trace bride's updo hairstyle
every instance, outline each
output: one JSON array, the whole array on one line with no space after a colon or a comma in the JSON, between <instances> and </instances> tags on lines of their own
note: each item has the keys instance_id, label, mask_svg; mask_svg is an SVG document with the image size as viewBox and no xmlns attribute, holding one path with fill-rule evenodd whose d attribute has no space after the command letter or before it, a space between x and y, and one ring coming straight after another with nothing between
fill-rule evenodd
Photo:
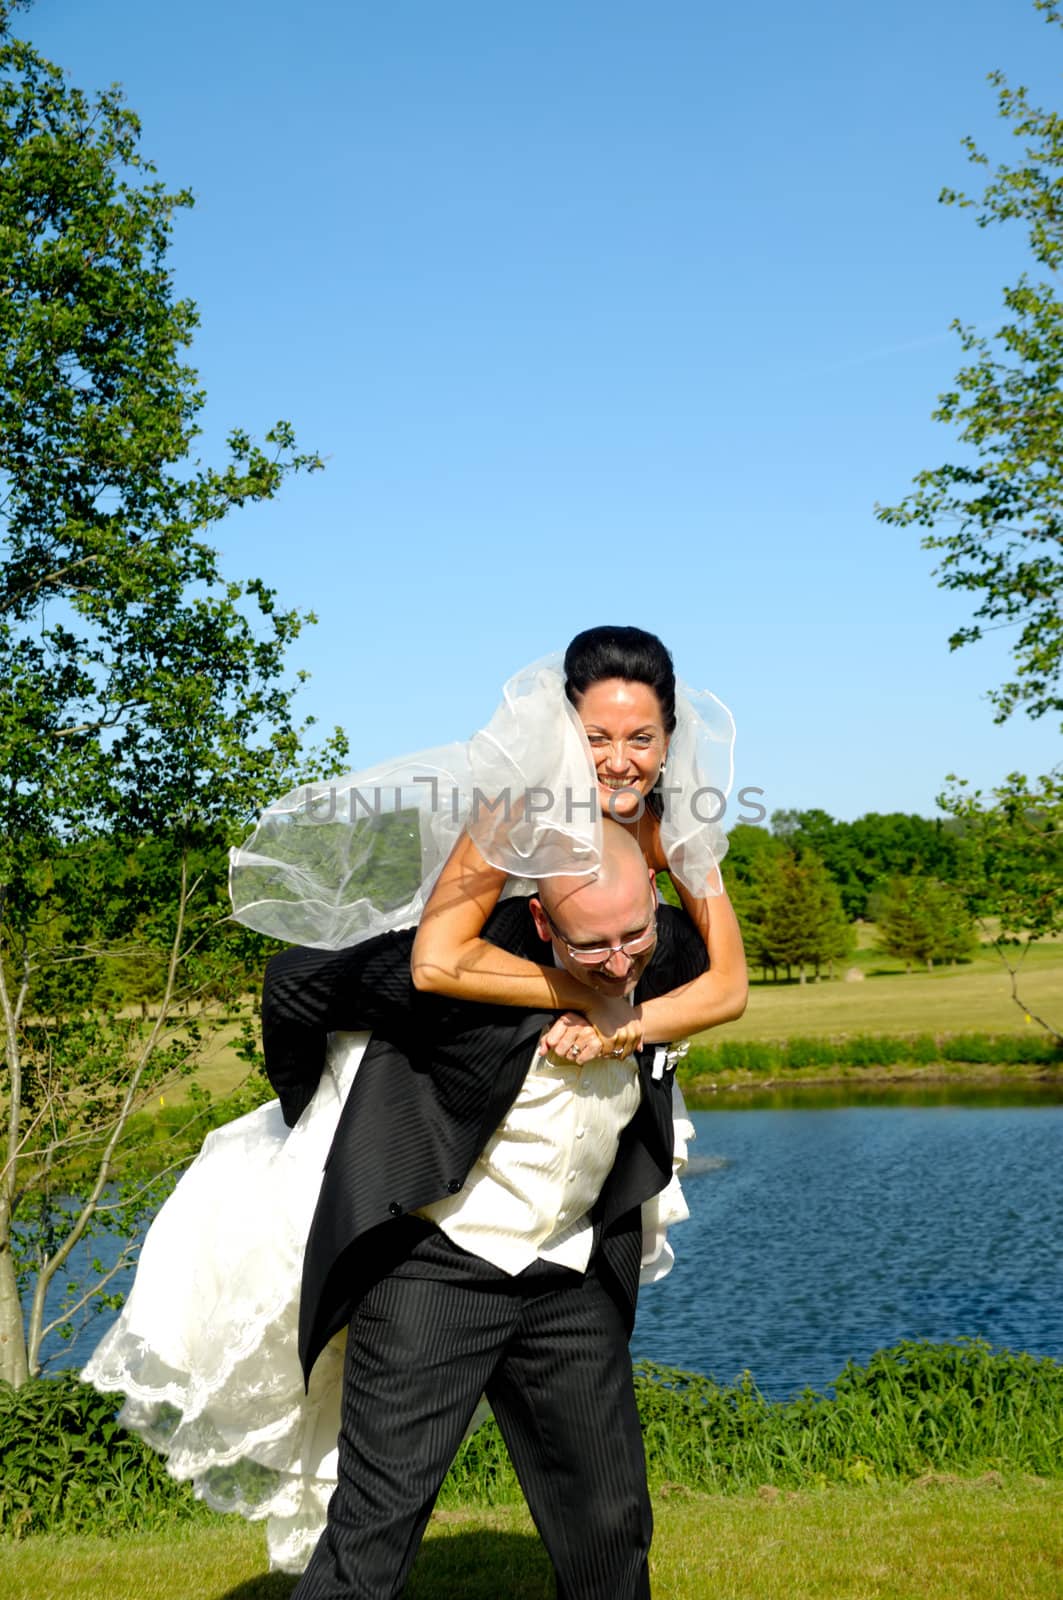
<instances>
[{"instance_id":1,"label":"bride's updo hairstyle","mask_svg":"<svg viewBox=\"0 0 1063 1600\"><path fill-rule=\"evenodd\" d=\"M655 635L634 626L611 626L605 625L583 631L572 640L564 654L565 694L573 705L595 683L613 679L644 684L654 692L660 705L665 734L671 736L676 726L676 683L671 653Z\"/></svg>"}]
</instances>

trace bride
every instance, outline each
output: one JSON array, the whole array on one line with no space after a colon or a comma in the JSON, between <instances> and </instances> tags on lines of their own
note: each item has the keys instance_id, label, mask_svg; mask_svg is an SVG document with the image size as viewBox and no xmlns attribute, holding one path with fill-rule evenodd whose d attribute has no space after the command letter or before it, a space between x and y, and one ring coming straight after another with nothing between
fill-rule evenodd
<instances>
[{"instance_id":1,"label":"bride","mask_svg":"<svg viewBox=\"0 0 1063 1600\"><path fill-rule=\"evenodd\" d=\"M443 994L558 1013L540 1048L580 1061L670 1042L740 1014L746 997L741 939L718 871L727 838L707 813L730 790L733 722L717 700L678 688L668 652L655 636L637 628L604 627L580 633L561 659L551 658L511 678L493 721L470 741L297 791L269 808L249 841L232 855L234 914L249 926L292 942L339 949L380 932L420 923L413 954L414 983ZM300 1572L315 1546L334 1484L343 1352L340 1337L318 1358L305 1393L295 1343L302 1255L331 1138L369 1036L334 1035L316 1096L290 1131L276 1101L212 1133L150 1229L126 1306L82 1372L86 1382L127 1396L120 1420L168 1456L168 1469L216 1508L266 1520L271 1566ZM527 888L526 878L595 870L603 811L634 833L651 869L668 873L709 952L709 970L684 988L640 1006L591 993L570 974L515 957L480 938L498 896ZM672 1263L664 1228L687 1214L676 1182L644 1210L644 1282L663 1275ZM691 1131L676 1090L676 1165L682 1164Z\"/></svg>"}]
</instances>

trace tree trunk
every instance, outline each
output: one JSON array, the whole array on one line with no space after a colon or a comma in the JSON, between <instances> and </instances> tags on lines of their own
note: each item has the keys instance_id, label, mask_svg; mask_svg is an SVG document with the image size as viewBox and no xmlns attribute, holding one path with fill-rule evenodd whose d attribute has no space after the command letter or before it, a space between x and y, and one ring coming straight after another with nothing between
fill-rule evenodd
<instances>
[{"instance_id":1,"label":"tree trunk","mask_svg":"<svg viewBox=\"0 0 1063 1600\"><path fill-rule=\"evenodd\" d=\"M28 989L28 962L25 950L21 951L23 974L17 994L13 996L8 986L6 958L14 953L0 942L0 1004L4 1020L6 1077L3 1110L5 1128L6 1160L0 1174L0 1378L17 1388L29 1378L29 1370L21 1304L12 1249L12 1228L21 1132L22 1063L19 1045L18 1028ZM0 887L0 904L3 900L3 891Z\"/></svg>"},{"instance_id":2,"label":"tree trunk","mask_svg":"<svg viewBox=\"0 0 1063 1600\"><path fill-rule=\"evenodd\" d=\"M6 1202L0 1202L0 1379L18 1388L28 1379L29 1375L21 1307L10 1243L10 1216Z\"/></svg>"}]
</instances>

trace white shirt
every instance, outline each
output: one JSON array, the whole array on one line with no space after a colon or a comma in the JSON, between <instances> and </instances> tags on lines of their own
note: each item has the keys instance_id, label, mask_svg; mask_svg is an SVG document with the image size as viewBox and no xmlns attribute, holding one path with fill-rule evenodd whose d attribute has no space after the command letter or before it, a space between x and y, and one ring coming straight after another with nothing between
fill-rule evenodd
<instances>
[{"instance_id":1,"label":"white shirt","mask_svg":"<svg viewBox=\"0 0 1063 1600\"><path fill-rule=\"evenodd\" d=\"M417 1214L435 1222L454 1243L515 1276L539 1257L582 1272L589 1262L593 1239L590 1213L613 1166L621 1133L637 1111L642 1093L635 1058L597 1060L582 1066L554 1055L540 1056L537 1043L519 1096L469 1172L461 1192L422 1208Z\"/></svg>"}]
</instances>

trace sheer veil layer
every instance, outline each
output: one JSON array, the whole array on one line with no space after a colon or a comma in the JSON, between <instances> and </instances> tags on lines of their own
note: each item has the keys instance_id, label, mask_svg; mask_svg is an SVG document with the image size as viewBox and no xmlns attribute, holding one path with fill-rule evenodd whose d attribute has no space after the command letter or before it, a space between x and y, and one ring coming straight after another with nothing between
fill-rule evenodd
<instances>
[{"instance_id":1,"label":"sheer veil layer","mask_svg":"<svg viewBox=\"0 0 1063 1600\"><path fill-rule=\"evenodd\" d=\"M506 683L501 704L489 723L466 743L446 745L338 778L301 786L268 807L248 841L231 852L230 883L235 919L277 939L323 948L342 948L378 933L416 923L445 861L464 826L487 861L512 877L509 892L527 892L527 879L592 872L600 861L602 820L592 754L581 724L565 695L560 654L526 667ZM672 874L698 896L720 893L719 865L728 847L721 819L733 781L734 722L728 709L710 692L692 692L680 684L665 777L660 787L661 841Z\"/></svg>"}]
</instances>

